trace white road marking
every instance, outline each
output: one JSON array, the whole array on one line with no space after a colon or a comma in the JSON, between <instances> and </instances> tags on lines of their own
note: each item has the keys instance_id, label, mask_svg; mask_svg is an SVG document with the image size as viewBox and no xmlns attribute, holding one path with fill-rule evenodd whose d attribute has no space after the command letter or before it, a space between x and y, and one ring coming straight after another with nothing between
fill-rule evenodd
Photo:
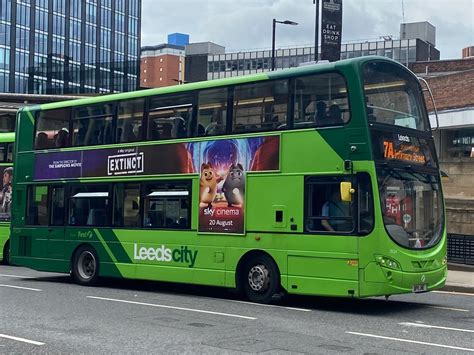
<instances>
[{"instance_id":1,"label":"white road marking","mask_svg":"<svg viewBox=\"0 0 474 355\"><path fill-rule=\"evenodd\" d=\"M285 309L298 311L305 312L310 312L313 310L307 309L299 308L280 306L277 305L261 304L251 302L235 300L225 300L223 301L238 303L247 304L256 306L271 307Z\"/></svg>"},{"instance_id":2,"label":"white road marking","mask_svg":"<svg viewBox=\"0 0 474 355\"><path fill-rule=\"evenodd\" d=\"M46 344L41 342L40 342L18 337L6 335L4 334L0 334L0 338L10 339L11 340L27 343L39 346Z\"/></svg>"},{"instance_id":3,"label":"white road marking","mask_svg":"<svg viewBox=\"0 0 474 355\"><path fill-rule=\"evenodd\" d=\"M469 296L474 297L474 293L457 292L455 291L432 291L430 292L436 293L449 294L454 295L458 295Z\"/></svg>"},{"instance_id":4,"label":"white road marking","mask_svg":"<svg viewBox=\"0 0 474 355\"><path fill-rule=\"evenodd\" d=\"M17 289L33 291L39 292L43 291L40 289L30 288L26 287L14 286L12 285L0 284L0 287L12 288Z\"/></svg>"},{"instance_id":5,"label":"white road marking","mask_svg":"<svg viewBox=\"0 0 474 355\"><path fill-rule=\"evenodd\" d=\"M462 312L470 312L470 310L462 309L448 307L438 306L434 306L430 305L426 307L433 308L448 310Z\"/></svg>"},{"instance_id":6,"label":"white road marking","mask_svg":"<svg viewBox=\"0 0 474 355\"><path fill-rule=\"evenodd\" d=\"M0 274L0 277L3 277L18 278L31 279L35 277L25 276L14 275L4 274Z\"/></svg>"},{"instance_id":7,"label":"white road marking","mask_svg":"<svg viewBox=\"0 0 474 355\"><path fill-rule=\"evenodd\" d=\"M416 327L425 328L430 328L439 329L456 331L463 332L474 333L474 330L466 329L455 328L439 326L430 325L422 323L417 323L405 322L401 322L403 323L399 323L399 325L406 326Z\"/></svg>"},{"instance_id":8,"label":"white road marking","mask_svg":"<svg viewBox=\"0 0 474 355\"><path fill-rule=\"evenodd\" d=\"M172 306L163 305L147 303L131 301L116 299L107 298L91 296L87 296L87 298L101 300L116 302L131 304L146 306L161 308L172 309L193 312L217 315L252 320L256 320L257 318L239 315L234 314L217 312L188 308Z\"/></svg>"},{"instance_id":9,"label":"white road marking","mask_svg":"<svg viewBox=\"0 0 474 355\"><path fill-rule=\"evenodd\" d=\"M354 332L350 332L346 331L347 334L350 334L362 336L376 338L402 342L418 344L431 346L445 348L459 350L465 351L474 352L474 349L470 348L465 348L441 344L431 343L419 341L405 339L397 338L382 336L371 334L367 334Z\"/></svg>"}]
</instances>

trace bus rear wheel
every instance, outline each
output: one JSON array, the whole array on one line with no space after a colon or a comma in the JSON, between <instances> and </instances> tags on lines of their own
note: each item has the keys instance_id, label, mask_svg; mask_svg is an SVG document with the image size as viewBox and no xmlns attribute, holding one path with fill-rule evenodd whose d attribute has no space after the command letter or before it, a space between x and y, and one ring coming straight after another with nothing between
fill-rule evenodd
<instances>
[{"instance_id":1,"label":"bus rear wheel","mask_svg":"<svg viewBox=\"0 0 474 355\"><path fill-rule=\"evenodd\" d=\"M96 284L98 280L99 274L99 260L97 254L93 248L88 246L81 246L74 254L72 259L71 272L72 277L75 282L81 285L88 286L92 286Z\"/></svg>"},{"instance_id":2,"label":"bus rear wheel","mask_svg":"<svg viewBox=\"0 0 474 355\"><path fill-rule=\"evenodd\" d=\"M272 258L265 254L261 254L251 258L246 262L241 275L242 279L243 288L245 295L251 302L267 304L272 302L274 295L279 293L280 289L280 276L278 268Z\"/></svg>"}]
</instances>

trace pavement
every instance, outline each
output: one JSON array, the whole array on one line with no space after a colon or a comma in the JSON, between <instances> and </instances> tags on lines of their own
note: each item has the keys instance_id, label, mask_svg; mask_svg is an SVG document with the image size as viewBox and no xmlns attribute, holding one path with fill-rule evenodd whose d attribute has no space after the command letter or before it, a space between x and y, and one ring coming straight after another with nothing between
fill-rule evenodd
<instances>
[{"instance_id":1,"label":"pavement","mask_svg":"<svg viewBox=\"0 0 474 355\"><path fill-rule=\"evenodd\" d=\"M474 293L474 266L455 264L448 264L448 276L445 288L443 289L446 291L452 291L463 292Z\"/></svg>"}]
</instances>

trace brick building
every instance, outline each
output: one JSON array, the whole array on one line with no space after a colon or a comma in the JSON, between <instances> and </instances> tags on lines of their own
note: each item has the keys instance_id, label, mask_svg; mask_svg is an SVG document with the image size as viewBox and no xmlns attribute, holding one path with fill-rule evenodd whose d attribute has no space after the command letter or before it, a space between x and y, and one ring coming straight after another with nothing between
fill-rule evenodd
<instances>
[{"instance_id":1,"label":"brick building","mask_svg":"<svg viewBox=\"0 0 474 355\"><path fill-rule=\"evenodd\" d=\"M154 88L175 85L184 82L185 58L185 47L183 46L171 44L161 44L156 46L148 46L142 48L140 69L140 87L145 88Z\"/></svg>"},{"instance_id":2,"label":"brick building","mask_svg":"<svg viewBox=\"0 0 474 355\"><path fill-rule=\"evenodd\" d=\"M441 167L449 176L443 183L446 204L448 224L448 233L474 236L474 191L473 187L474 177L474 57L464 59L421 62L410 64L410 69L427 80L432 91L438 112L439 124L439 129L433 132L436 142ZM433 127L437 126L433 110L433 106L427 94L426 99L430 113L430 119Z\"/></svg>"}]
</instances>

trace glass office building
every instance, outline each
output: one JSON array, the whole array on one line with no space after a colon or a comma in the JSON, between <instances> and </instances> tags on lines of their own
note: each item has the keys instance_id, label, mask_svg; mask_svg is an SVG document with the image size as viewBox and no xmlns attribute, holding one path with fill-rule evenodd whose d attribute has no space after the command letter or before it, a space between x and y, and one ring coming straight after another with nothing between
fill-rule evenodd
<instances>
[{"instance_id":1,"label":"glass office building","mask_svg":"<svg viewBox=\"0 0 474 355\"><path fill-rule=\"evenodd\" d=\"M46 94L104 93L136 90L139 85L139 60L141 13L141 0L0 0L0 92Z\"/></svg>"},{"instance_id":2,"label":"glass office building","mask_svg":"<svg viewBox=\"0 0 474 355\"><path fill-rule=\"evenodd\" d=\"M370 55L378 55L387 57L398 61L406 65L418 61L439 60L440 54L438 50L431 44L421 39L412 39L373 41L369 41L357 43L345 44L341 45L341 59L345 59ZM262 50L260 51L245 51L233 53L217 54L208 55L207 80L244 75L272 70L271 69L271 50ZM314 60L314 46L301 46L303 47L278 49L277 48L275 56L275 70L294 67Z\"/></svg>"}]
</instances>

